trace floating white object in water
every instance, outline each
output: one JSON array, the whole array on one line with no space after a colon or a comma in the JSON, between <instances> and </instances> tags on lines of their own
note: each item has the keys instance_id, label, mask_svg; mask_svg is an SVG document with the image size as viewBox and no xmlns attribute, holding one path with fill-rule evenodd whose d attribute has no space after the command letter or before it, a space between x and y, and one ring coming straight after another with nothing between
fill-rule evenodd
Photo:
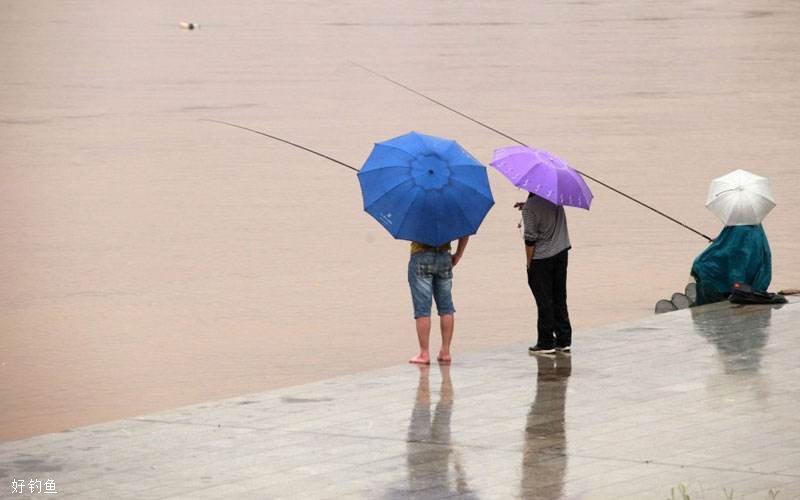
<instances>
[{"instance_id":1,"label":"floating white object in water","mask_svg":"<svg viewBox=\"0 0 800 500\"><path fill-rule=\"evenodd\" d=\"M180 22L179 25L182 29L192 30L200 27L198 23L188 22Z\"/></svg>"}]
</instances>

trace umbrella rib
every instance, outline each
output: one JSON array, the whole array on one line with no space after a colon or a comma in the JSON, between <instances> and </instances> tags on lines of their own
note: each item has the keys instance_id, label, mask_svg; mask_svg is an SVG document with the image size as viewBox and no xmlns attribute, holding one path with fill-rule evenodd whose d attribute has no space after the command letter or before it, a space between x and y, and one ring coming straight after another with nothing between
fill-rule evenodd
<instances>
[{"instance_id":1,"label":"umbrella rib","mask_svg":"<svg viewBox=\"0 0 800 500\"><path fill-rule=\"evenodd\" d=\"M395 238L401 232L402 228L405 223L407 218L410 211L411 210L405 210L403 213L402 219L400 221L397 226L397 230L395 232L391 232L390 230L390 234L392 234ZM409 203L409 209L414 204L416 200L416 195L414 199L413 198L410 205Z\"/></svg>"},{"instance_id":2,"label":"umbrella rib","mask_svg":"<svg viewBox=\"0 0 800 500\"><path fill-rule=\"evenodd\" d=\"M368 205L365 205L365 210L373 204L387 193L405 183L411 179L402 180L383 193L374 200ZM365 179L371 174L381 169L376 169L360 173L360 176ZM392 167L383 167L386 168L409 168L405 166L394 166Z\"/></svg>"},{"instance_id":3,"label":"umbrella rib","mask_svg":"<svg viewBox=\"0 0 800 500\"><path fill-rule=\"evenodd\" d=\"M459 210L464 218L466 220L467 220L470 225L474 225L473 221L470 218L460 203L461 197L454 197L450 195L447 196L454 200L456 206L458 206ZM479 191L478 194L480 194ZM473 234L475 233L470 233Z\"/></svg>"},{"instance_id":4,"label":"umbrella rib","mask_svg":"<svg viewBox=\"0 0 800 500\"><path fill-rule=\"evenodd\" d=\"M450 178L450 182L452 183L456 183L456 182L463 186L484 197L486 197L485 194L466 183L458 179L451 176Z\"/></svg>"},{"instance_id":5,"label":"umbrella rib","mask_svg":"<svg viewBox=\"0 0 800 500\"><path fill-rule=\"evenodd\" d=\"M481 168L485 169L486 167L479 163L477 164L449 164L448 166L452 171L452 168Z\"/></svg>"},{"instance_id":6,"label":"umbrella rib","mask_svg":"<svg viewBox=\"0 0 800 500\"><path fill-rule=\"evenodd\" d=\"M450 154L454 148L458 154L462 154L476 163L482 165L473 155L454 140L447 140L451 143L444 152Z\"/></svg>"},{"instance_id":7,"label":"umbrella rib","mask_svg":"<svg viewBox=\"0 0 800 500\"><path fill-rule=\"evenodd\" d=\"M432 148L427 145L418 132L414 131L410 133L420 145L423 150L431 150L432 152Z\"/></svg>"},{"instance_id":8,"label":"umbrella rib","mask_svg":"<svg viewBox=\"0 0 800 500\"><path fill-rule=\"evenodd\" d=\"M386 191L378 198L372 202L369 206L365 206L365 211L369 209L375 203L380 199L387 195L389 193L393 191L407 183L412 182L413 182L413 179L409 178L398 184Z\"/></svg>"},{"instance_id":9,"label":"umbrella rib","mask_svg":"<svg viewBox=\"0 0 800 500\"><path fill-rule=\"evenodd\" d=\"M718 198L724 194L730 192L739 190L738 189L738 187L735 187L728 189L715 193L713 197Z\"/></svg>"},{"instance_id":10,"label":"umbrella rib","mask_svg":"<svg viewBox=\"0 0 800 500\"><path fill-rule=\"evenodd\" d=\"M516 151L503 156L498 160L504 160L512 158L519 156L527 157L531 157L530 151L532 150L528 149L527 151ZM537 159L537 164L542 163L541 159ZM493 159L492 164L495 160Z\"/></svg>"},{"instance_id":11,"label":"umbrella rib","mask_svg":"<svg viewBox=\"0 0 800 500\"><path fill-rule=\"evenodd\" d=\"M397 150L402 152L409 156L412 160L416 158L416 156L409 152L397 146L392 145L384 143L376 143L376 146L380 146Z\"/></svg>"}]
</instances>

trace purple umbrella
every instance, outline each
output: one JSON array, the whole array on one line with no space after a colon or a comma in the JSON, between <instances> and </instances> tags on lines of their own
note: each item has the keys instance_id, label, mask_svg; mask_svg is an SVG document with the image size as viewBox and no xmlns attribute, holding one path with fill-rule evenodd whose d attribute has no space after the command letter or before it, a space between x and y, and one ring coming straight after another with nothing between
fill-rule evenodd
<instances>
[{"instance_id":1,"label":"purple umbrella","mask_svg":"<svg viewBox=\"0 0 800 500\"><path fill-rule=\"evenodd\" d=\"M491 164L516 186L542 197L557 205L572 206L589 210L593 196L590 190L579 173L559 158L545 151L522 146L511 146L495 150Z\"/></svg>"}]
</instances>

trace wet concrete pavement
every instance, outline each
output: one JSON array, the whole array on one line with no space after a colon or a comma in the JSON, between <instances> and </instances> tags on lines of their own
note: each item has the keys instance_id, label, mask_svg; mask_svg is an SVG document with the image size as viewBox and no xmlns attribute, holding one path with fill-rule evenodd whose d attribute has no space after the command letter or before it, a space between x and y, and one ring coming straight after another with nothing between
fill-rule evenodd
<instances>
[{"instance_id":1,"label":"wet concrete pavement","mask_svg":"<svg viewBox=\"0 0 800 500\"><path fill-rule=\"evenodd\" d=\"M590 331L576 331L573 355L528 357L525 344L460 357L452 366L400 366L157 413L0 444L0 497L16 498L12 481L52 480L59 497L94 498L539 498L544 499L667 498L683 484L692 498L763 498L800 498L800 365L796 362L800 301L779 307L715 305L661 315Z\"/></svg>"}]
</instances>

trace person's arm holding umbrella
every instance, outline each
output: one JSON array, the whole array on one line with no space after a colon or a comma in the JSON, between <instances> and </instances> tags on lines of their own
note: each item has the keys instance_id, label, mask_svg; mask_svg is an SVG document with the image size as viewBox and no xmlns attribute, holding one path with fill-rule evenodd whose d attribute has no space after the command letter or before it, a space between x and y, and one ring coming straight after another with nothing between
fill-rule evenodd
<instances>
[{"instance_id":1,"label":"person's arm holding umbrella","mask_svg":"<svg viewBox=\"0 0 800 500\"><path fill-rule=\"evenodd\" d=\"M456 252L452 256L452 264L454 268L462 257L467 245L470 236L466 236L459 239L458 242Z\"/></svg>"}]
</instances>

